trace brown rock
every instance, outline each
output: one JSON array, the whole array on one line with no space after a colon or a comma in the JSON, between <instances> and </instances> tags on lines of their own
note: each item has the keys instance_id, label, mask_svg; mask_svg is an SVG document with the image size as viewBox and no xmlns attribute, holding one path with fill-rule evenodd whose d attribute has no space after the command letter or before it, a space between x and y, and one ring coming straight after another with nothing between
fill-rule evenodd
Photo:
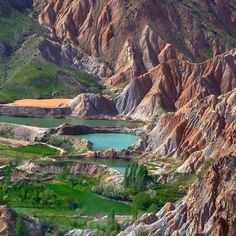
<instances>
[{"instance_id":1,"label":"brown rock","mask_svg":"<svg viewBox=\"0 0 236 236\"><path fill-rule=\"evenodd\" d=\"M169 202L167 204L166 202L165 208L166 206L166 211L171 211L175 210L175 207L173 203Z\"/></svg>"},{"instance_id":2,"label":"brown rock","mask_svg":"<svg viewBox=\"0 0 236 236\"><path fill-rule=\"evenodd\" d=\"M94 151L90 151L88 152L87 152L84 154L85 158L92 159L96 158L97 157L97 153Z\"/></svg>"},{"instance_id":3,"label":"brown rock","mask_svg":"<svg viewBox=\"0 0 236 236\"><path fill-rule=\"evenodd\" d=\"M113 149L107 149L109 150L104 150L106 151L102 152L102 157L109 159L111 159L115 157L116 153L117 152Z\"/></svg>"}]
</instances>

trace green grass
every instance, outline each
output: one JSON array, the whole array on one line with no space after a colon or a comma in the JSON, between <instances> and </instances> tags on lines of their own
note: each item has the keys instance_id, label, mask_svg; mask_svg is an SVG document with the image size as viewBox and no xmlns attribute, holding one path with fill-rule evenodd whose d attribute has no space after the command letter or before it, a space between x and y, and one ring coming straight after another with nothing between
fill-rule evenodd
<instances>
[{"instance_id":1,"label":"green grass","mask_svg":"<svg viewBox=\"0 0 236 236\"><path fill-rule=\"evenodd\" d=\"M80 71L70 65L63 68L53 63L46 61L41 54L39 47L40 43L44 38L45 30L35 22L25 13L16 11L8 17L0 17L0 43L2 43L9 46L9 50L10 56L0 61L0 100L7 102L11 102L18 99L29 98L50 98L65 97L72 98L80 94L82 88L87 88L91 92L99 93L103 89L101 85L88 74Z\"/></svg>"},{"instance_id":2,"label":"green grass","mask_svg":"<svg viewBox=\"0 0 236 236\"><path fill-rule=\"evenodd\" d=\"M71 216L79 214L90 216L101 215L105 215L109 213L113 210L118 214L131 214L131 206L128 204L110 199L104 198L92 192L92 187L97 185L98 181L94 179L86 177L77 176L75 177L78 181L76 185L72 186L70 182L66 180L62 180L58 179L52 181L41 183L44 189L52 190L54 194L63 198L67 198L69 197L77 201L80 204L79 213L77 208L77 210L68 210L62 207L63 205L50 209L46 208L35 208L26 198L25 201L19 200L17 192L21 192L21 188L9 188L8 194L9 196L9 205L14 208L24 211L24 213L28 212L30 214L36 215L40 217L47 216ZM30 183L30 192L34 192L34 185L36 189L38 184Z\"/></svg>"},{"instance_id":3,"label":"green grass","mask_svg":"<svg viewBox=\"0 0 236 236\"><path fill-rule=\"evenodd\" d=\"M17 11L13 11L12 14L8 15L9 16L0 17L0 41L5 44L9 45L13 48L17 46L19 42L23 40L23 38L27 36L25 35L31 34L38 31L39 27L26 13L19 12Z\"/></svg>"},{"instance_id":4,"label":"green grass","mask_svg":"<svg viewBox=\"0 0 236 236\"><path fill-rule=\"evenodd\" d=\"M57 155L59 154L59 151L56 149L49 147L45 145L39 144L34 144L36 145L32 145L21 147L12 147L8 146L0 145L0 157L11 158L32 159L30 158L46 156Z\"/></svg>"},{"instance_id":5,"label":"green grass","mask_svg":"<svg viewBox=\"0 0 236 236\"><path fill-rule=\"evenodd\" d=\"M75 189L71 188L64 184L53 182L55 183L51 183L47 184L48 187L56 193L61 195L62 196L69 196L77 200L81 204L82 208L81 214L86 215L93 215L106 214L110 213L111 210L113 210L118 214L130 214L131 212L131 207L127 204L126 204L116 201L104 198L101 197L96 194L91 192L86 189L79 186Z\"/></svg>"},{"instance_id":6,"label":"green grass","mask_svg":"<svg viewBox=\"0 0 236 236\"><path fill-rule=\"evenodd\" d=\"M177 184L165 184L161 185L158 185L156 188L156 197L155 197L157 201L157 205L160 210L165 204L165 203L170 202L174 203L185 195L185 192L181 192L180 190L180 186Z\"/></svg>"},{"instance_id":7,"label":"green grass","mask_svg":"<svg viewBox=\"0 0 236 236\"><path fill-rule=\"evenodd\" d=\"M55 64L49 63L42 59L34 59L28 62L17 58L15 60L11 60L16 64L12 64L9 67L7 80L3 83L0 89L0 99L9 102L19 99L26 98L42 98L65 97L72 98L79 94L81 90L81 85L85 86L95 92L100 91L101 87L96 81L91 78L88 74L74 70L70 70L62 68ZM60 79L63 78L67 78L74 81L74 85L70 85L70 82L67 82L67 79Z\"/></svg>"},{"instance_id":8,"label":"green grass","mask_svg":"<svg viewBox=\"0 0 236 236\"><path fill-rule=\"evenodd\" d=\"M85 222L82 220L74 217L79 215L92 216L102 216L108 214L113 210L114 210L116 214L131 214L132 210L131 206L127 204L102 197L92 192L92 187L97 185L98 181L94 179L83 177L77 176L78 184L73 187L68 181L57 178L57 180L46 182L40 184L43 188L51 191L62 199L70 198L75 200L80 204L80 208L74 210L70 210L66 209L63 203L53 208L37 208L31 203L30 198L31 198L30 194L34 192L34 188L37 188L38 184L34 183L30 183L30 191L28 191L28 196L24 201L18 196L22 191L19 186L15 188L10 187L7 193L8 197L7 203L10 207L14 209L19 213L30 215L39 218L41 222L49 221L52 226L57 228L66 229L70 229L75 228L75 226L82 228L85 226Z\"/></svg>"}]
</instances>

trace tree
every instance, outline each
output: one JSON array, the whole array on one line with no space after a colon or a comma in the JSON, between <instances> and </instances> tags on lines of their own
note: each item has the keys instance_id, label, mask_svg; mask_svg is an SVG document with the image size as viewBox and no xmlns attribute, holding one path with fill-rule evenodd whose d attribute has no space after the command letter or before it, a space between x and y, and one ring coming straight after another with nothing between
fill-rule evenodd
<instances>
[{"instance_id":1,"label":"tree","mask_svg":"<svg viewBox=\"0 0 236 236\"><path fill-rule=\"evenodd\" d=\"M133 204L132 207L132 212L133 220L137 220L138 216L138 209L136 204Z\"/></svg>"},{"instance_id":2,"label":"tree","mask_svg":"<svg viewBox=\"0 0 236 236\"><path fill-rule=\"evenodd\" d=\"M127 189L131 189L133 193L136 193L145 190L145 183L147 179L148 175L148 173L147 168L143 165L139 165L135 163L134 163L130 165L132 166L127 167L124 176L124 188Z\"/></svg>"},{"instance_id":3,"label":"tree","mask_svg":"<svg viewBox=\"0 0 236 236\"><path fill-rule=\"evenodd\" d=\"M105 235L108 236L117 235L118 232L120 227L118 223L116 221L115 216L115 212L112 210L108 216L107 221L107 223Z\"/></svg>"}]
</instances>

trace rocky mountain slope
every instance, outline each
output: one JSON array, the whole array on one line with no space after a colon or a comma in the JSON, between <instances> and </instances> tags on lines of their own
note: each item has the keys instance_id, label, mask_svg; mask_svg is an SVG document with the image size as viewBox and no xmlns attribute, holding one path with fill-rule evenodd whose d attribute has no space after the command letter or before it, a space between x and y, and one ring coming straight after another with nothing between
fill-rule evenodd
<instances>
[{"instance_id":1,"label":"rocky mountain slope","mask_svg":"<svg viewBox=\"0 0 236 236\"><path fill-rule=\"evenodd\" d=\"M177 1L165 0L110 0L106 1L82 0L38 0L28 1L4 0L0 6L0 15L5 16L7 12L16 10L21 14L27 7L31 8L30 14L42 26L44 34L31 42L35 32L27 29L27 40L21 35L9 45L5 43L0 32L0 55L4 62L0 64L0 77L7 79L0 91L0 96L7 101L16 82L15 78L25 78L25 74L18 73L20 69L15 70L13 61L22 62L22 58L27 58L27 70L36 74L32 81L39 81L37 86L41 87L47 77L53 82L45 81L57 89L48 90L48 85L39 92L31 89L32 80L23 85L33 93L28 95L37 97L52 96L79 95L69 104L73 117L90 116L111 116L118 115L150 122L147 137L133 147L147 154L139 159L143 162L156 161L160 158L166 161L177 160L182 163L174 170L178 172L199 173L204 172L207 162L214 163L203 177L191 187L187 196L175 205L168 204L157 214L143 216L119 235L137 235L144 230L150 235L235 235L235 198L236 102L236 0L181 0ZM103 96L90 93L80 94L82 92L101 91L104 86ZM29 53L29 48L36 52L36 58L40 57L40 62ZM22 93L22 86L17 84L15 91ZM78 69L90 74L92 78L87 74L77 75ZM45 73L41 73L47 66L48 66ZM23 68L22 64L18 63L19 67ZM41 66L34 66L39 62Z\"/></svg>"},{"instance_id":2,"label":"rocky mountain slope","mask_svg":"<svg viewBox=\"0 0 236 236\"><path fill-rule=\"evenodd\" d=\"M235 25L235 1L210 1L206 0L202 1L154 1L148 0L136 2L131 0L107 1L92 1L78 0L68 1L62 0L58 1L48 0L46 1L34 0L34 7L38 10L39 18L39 22L51 29L53 38L62 42L62 48L66 51L72 52L71 48L76 48L78 52L82 51L89 56L98 57L106 64L102 66L102 76L110 77L112 71L115 76L111 77L107 83L113 86L117 86L133 78L145 73L159 64L172 59L178 59L198 62L222 53L235 45L235 38L236 34ZM74 56L75 60L80 56Z\"/></svg>"},{"instance_id":3,"label":"rocky mountain slope","mask_svg":"<svg viewBox=\"0 0 236 236\"><path fill-rule=\"evenodd\" d=\"M235 225L236 221L235 210L235 204L236 198L235 191L236 185L235 181L236 167L236 156L224 156L212 165L204 177L200 177L198 181L190 187L189 193L185 198L174 205L168 202L163 209L158 214L148 214L143 216L123 232L120 233L119 236L135 236L142 232L147 233L144 235L170 235L174 236L197 235L203 235L232 236L236 234L236 230Z\"/></svg>"}]
</instances>

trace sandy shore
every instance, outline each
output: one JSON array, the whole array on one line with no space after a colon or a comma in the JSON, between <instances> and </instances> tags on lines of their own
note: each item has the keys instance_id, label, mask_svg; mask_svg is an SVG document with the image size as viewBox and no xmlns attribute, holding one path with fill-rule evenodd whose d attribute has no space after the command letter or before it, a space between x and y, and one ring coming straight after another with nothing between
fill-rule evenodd
<instances>
[{"instance_id":1,"label":"sandy shore","mask_svg":"<svg viewBox=\"0 0 236 236\"><path fill-rule=\"evenodd\" d=\"M16 100L13 104L13 105L24 106L34 107L51 108L59 107L63 105L64 105L70 101L70 99L25 99L21 100Z\"/></svg>"}]
</instances>

